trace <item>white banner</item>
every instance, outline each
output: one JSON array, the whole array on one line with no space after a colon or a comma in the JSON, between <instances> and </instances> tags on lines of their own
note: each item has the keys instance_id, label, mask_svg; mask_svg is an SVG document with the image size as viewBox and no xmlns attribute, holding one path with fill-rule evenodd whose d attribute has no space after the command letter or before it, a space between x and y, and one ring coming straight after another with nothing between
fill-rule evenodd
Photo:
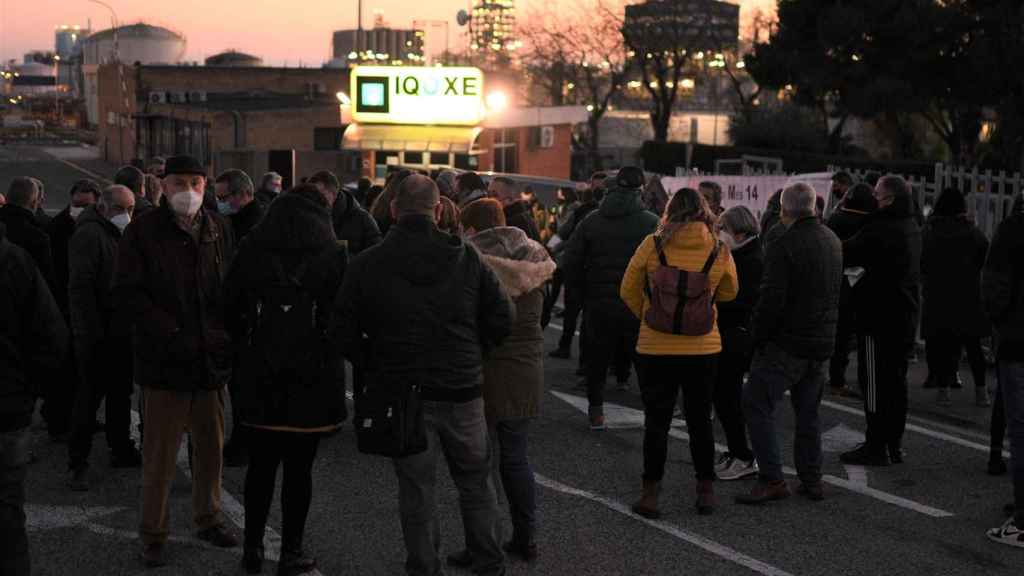
<instances>
[{"instance_id":1,"label":"white banner","mask_svg":"<svg viewBox=\"0 0 1024 576\"><path fill-rule=\"evenodd\" d=\"M812 186L820 197L830 201L831 173L813 173L815 174L747 176L718 176L714 175L671 177L662 177L661 182L670 198L677 191L683 188L698 189L699 183L709 181L717 183L722 188L722 206L726 209L739 205L746 206L760 220L767 206L769 198L777 191L797 182L804 182Z\"/></svg>"}]
</instances>

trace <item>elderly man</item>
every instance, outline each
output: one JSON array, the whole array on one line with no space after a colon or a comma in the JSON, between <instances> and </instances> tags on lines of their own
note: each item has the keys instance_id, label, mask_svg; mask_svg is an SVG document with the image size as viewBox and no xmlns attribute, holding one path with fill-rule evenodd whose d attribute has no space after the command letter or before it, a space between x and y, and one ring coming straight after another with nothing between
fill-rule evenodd
<instances>
[{"instance_id":1,"label":"elderly man","mask_svg":"<svg viewBox=\"0 0 1024 576\"><path fill-rule=\"evenodd\" d=\"M843 243L846 268L864 268L863 276L854 287L852 296L856 311L859 343L858 358L858 375L864 395L867 426L865 443L840 457L843 462L851 465L882 466L903 462L902 439L906 422L908 403L907 381L908 356L914 345L920 306L920 261L922 246L922 234L914 216L912 192L906 181L897 176L885 176L878 181L874 193L878 208L859 233Z\"/></svg>"},{"instance_id":2,"label":"elderly man","mask_svg":"<svg viewBox=\"0 0 1024 576\"><path fill-rule=\"evenodd\" d=\"M252 181L244 171L236 169L230 169L221 173L215 180L215 192L218 211L221 215L230 218L237 243L241 241L262 220L264 213L264 208L255 198L255 191Z\"/></svg>"},{"instance_id":3,"label":"elderly man","mask_svg":"<svg viewBox=\"0 0 1024 576\"><path fill-rule=\"evenodd\" d=\"M754 311L754 334L756 350L749 379L744 390L743 404L753 451L760 468L758 481L749 494L737 496L737 502L744 504L759 504L788 497L790 492L784 480L775 419L775 408L789 388L796 417L795 463L801 482L797 492L814 501L823 499L821 476L822 456L820 423L818 411L824 383L827 362L833 351L843 264L841 242L815 215L816 194L809 185L798 183L784 190L781 199L781 221L786 229L767 247L760 299Z\"/></svg>"},{"instance_id":4,"label":"elderly man","mask_svg":"<svg viewBox=\"0 0 1024 576\"><path fill-rule=\"evenodd\" d=\"M498 200L502 205L504 209L507 225L517 227L524 231L531 240L541 242L540 234L529 207L523 199L515 182L505 177L497 177L492 180L488 189L489 196Z\"/></svg>"},{"instance_id":5,"label":"elderly man","mask_svg":"<svg viewBox=\"0 0 1024 576\"><path fill-rule=\"evenodd\" d=\"M427 176L411 175L400 184L390 207L396 223L379 246L352 259L339 296L335 325L346 355L358 369L366 370L366 389L399 384L420 384L427 445L425 452L393 460L399 483L399 508L407 553L406 572L413 576L433 576L441 573L439 521L436 514L435 469L440 454L444 454L459 495L467 547L475 574L496 575L505 573L496 496L490 478L491 466L481 387L483 376L482 351L499 345L511 331L512 305L491 268L484 264L479 253L458 238L440 232L436 224L443 211L437 187Z\"/></svg>"},{"instance_id":6,"label":"elderly man","mask_svg":"<svg viewBox=\"0 0 1024 576\"><path fill-rule=\"evenodd\" d=\"M260 186L256 193L256 200L262 205L264 209L283 191L283 179L281 175L276 172L267 172L262 176Z\"/></svg>"},{"instance_id":7,"label":"elderly man","mask_svg":"<svg viewBox=\"0 0 1024 576\"><path fill-rule=\"evenodd\" d=\"M154 204L147 199L146 180L146 174L138 168L134 166L125 166L118 170L114 177L114 184L123 186L131 190L135 197L135 208L134 217L140 217L155 208Z\"/></svg>"},{"instance_id":8,"label":"elderly man","mask_svg":"<svg viewBox=\"0 0 1024 576\"><path fill-rule=\"evenodd\" d=\"M6 226L8 240L26 251L33 259L51 291L54 286L54 277L51 242L45 225L36 217L42 203L42 193L38 186L36 179L28 177L17 177L10 183L7 194L7 204L0 208L0 222Z\"/></svg>"},{"instance_id":9,"label":"elderly man","mask_svg":"<svg viewBox=\"0 0 1024 576\"><path fill-rule=\"evenodd\" d=\"M95 415L101 401L105 396L106 436L113 468L139 467L142 459L130 436L130 400L133 386L131 361L125 357L130 349L130 334L124 324L115 322L115 304L111 290L119 242L123 232L131 220L136 196L125 186L115 185L104 189L98 204L85 210L80 217L69 250L70 267L68 288L71 323L74 347L80 378L75 395L72 431L68 446L70 487L74 491L89 490L88 473Z\"/></svg>"},{"instance_id":10,"label":"elderly man","mask_svg":"<svg viewBox=\"0 0 1024 576\"><path fill-rule=\"evenodd\" d=\"M135 326L135 381L144 389L143 418L145 425L140 531L145 565L152 567L164 565L164 545L168 537L168 500L171 483L176 473L176 456L183 431L189 429L193 453L193 512L199 538L220 547L237 547L238 539L225 528L220 512L220 501L224 426L223 389L232 371L231 344L225 324L222 284L234 246L232 227L223 217L202 208L206 180L204 167L193 157L178 156L167 159L164 181L167 204L142 217L128 228L120 244L115 284L115 297Z\"/></svg>"}]
</instances>

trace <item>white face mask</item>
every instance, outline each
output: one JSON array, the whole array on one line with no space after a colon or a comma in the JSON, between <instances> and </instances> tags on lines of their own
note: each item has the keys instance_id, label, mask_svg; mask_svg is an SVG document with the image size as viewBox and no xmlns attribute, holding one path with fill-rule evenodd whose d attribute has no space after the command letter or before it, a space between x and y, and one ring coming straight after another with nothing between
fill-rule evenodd
<instances>
[{"instance_id":1,"label":"white face mask","mask_svg":"<svg viewBox=\"0 0 1024 576\"><path fill-rule=\"evenodd\" d=\"M111 218L110 221L113 225L114 224L122 233L124 230L131 221L131 216L127 213L121 213Z\"/></svg>"},{"instance_id":2,"label":"white face mask","mask_svg":"<svg viewBox=\"0 0 1024 576\"><path fill-rule=\"evenodd\" d=\"M719 233L719 238L730 250L734 250L738 244L735 238L728 232L722 229Z\"/></svg>"},{"instance_id":3,"label":"white face mask","mask_svg":"<svg viewBox=\"0 0 1024 576\"><path fill-rule=\"evenodd\" d=\"M180 192L169 198L170 205L173 211L180 216L194 217L202 206L203 196L201 192L193 190L188 190Z\"/></svg>"},{"instance_id":4,"label":"white face mask","mask_svg":"<svg viewBox=\"0 0 1024 576\"><path fill-rule=\"evenodd\" d=\"M81 215L85 208L86 207L79 207L71 206L69 210L69 214L72 219L75 220Z\"/></svg>"}]
</instances>

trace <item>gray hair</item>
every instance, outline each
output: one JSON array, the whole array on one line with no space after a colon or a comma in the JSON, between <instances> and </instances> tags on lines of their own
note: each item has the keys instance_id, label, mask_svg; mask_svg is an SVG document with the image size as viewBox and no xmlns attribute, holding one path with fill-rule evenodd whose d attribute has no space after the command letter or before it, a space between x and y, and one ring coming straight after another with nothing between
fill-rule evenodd
<instances>
[{"instance_id":1,"label":"gray hair","mask_svg":"<svg viewBox=\"0 0 1024 576\"><path fill-rule=\"evenodd\" d=\"M817 195L813 188L809 185L802 182L798 182L788 187L783 191L781 199L782 211L785 214L793 218L800 218L814 215L816 210L816 203Z\"/></svg>"},{"instance_id":2,"label":"gray hair","mask_svg":"<svg viewBox=\"0 0 1024 576\"><path fill-rule=\"evenodd\" d=\"M742 234L748 237L757 236L760 232L760 227L758 222L751 211L746 206L738 205L725 211L720 217L722 225L726 230L733 234Z\"/></svg>"},{"instance_id":3,"label":"gray hair","mask_svg":"<svg viewBox=\"0 0 1024 576\"><path fill-rule=\"evenodd\" d=\"M266 173L262 176L261 183L261 188L265 188L273 180L283 180L283 178L280 174L276 172L271 171Z\"/></svg>"},{"instance_id":4,"label":"gray hair","mask_svg":"<svg viewBox=\"0 0 1024 576\"><path fill-rule=\"evenodd\" d=\"M250 178L244 171L236 169L229 169L220 174L215 181L217 183L226 183L230 195L238 195L243 194L249 196L253 195L254 191L253 183Z\"/></svg>"},{"instance_id":5,"label":"gray hair","mask_svg":"<svg viewBox=\"0 0 1024 576\"><path fill-rule=\"evenodd\" d=\"M122 190L134 196L134 192L127 186L119 184L116 184L105 187L101 192L100 197L100 202L105 206L111 206L113 202L113 196L115 192Z\"/></svg>"}]
</instances>

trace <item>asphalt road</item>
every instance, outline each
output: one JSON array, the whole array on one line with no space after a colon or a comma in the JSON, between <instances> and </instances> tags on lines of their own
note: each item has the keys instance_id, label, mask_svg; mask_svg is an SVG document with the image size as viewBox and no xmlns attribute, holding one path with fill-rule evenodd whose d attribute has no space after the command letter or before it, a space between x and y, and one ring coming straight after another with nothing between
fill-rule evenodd
<instances>
[{"instance_id":1,"label":"asphalt road","mask_svg":"<svg viewBox=\"0 0 1024 576\"><path fill-rule=\"evenodd\" d=\"M713 517L698 517L692 509L695 482L683 423L673 428L661 522L646 521L627 512L640 489L642 430L639 393L608 391L608 432L588 431L583 393L575 389L574 361L548 360L545 367L546 385L542 415L532 427L530 456L538 478L540 559L534 566L510 563L510 574L566 575L741 574L811 575L942 574L1020 575L1024 569L1024 553L987 542L983 531L1002 522L1002 508L1012 497L1008 478L986 476L988 410L974 407L970 388L956 394L953 408L935 407L928 392L920 389L925 367L916 363L912 370L912 426L906 436L907 464L871 470L843 467L836 454L858 440L865 427L856 399L827 397L821 410L826 439L826 501L816 504L797 498L756 509L733 505L732 496L749 489L751 481L715 484L721 504ZM129 574L220 575L239 574L240 551L221 551L197 542L191 535L188 467L183 462L172 492L170 566L143 571L136 535L140 472L109 469L103 436L96 436L93 454L93 490L74 494L66 488L66 445L51 443L41 428L33 430L37 456L28 476L28 515L34 575L114 575ZM314 471L314 500L307 526L307 549L318 557L323 575L369 575L402 574L404 553L397 511L397 485L389 461L357 454L352 428L348 426L322 443ZM8 148L0 151L0 181L15 170L39 169L53 184L51 202L58 201L57 184L78 178L74 169L45 156L27 155L12 164ZM445 552L463 546L455 490L440 464L439 499ZM223 500L225 512L240 534L244 468L225 470ZM793 434L790 408L782 406L781 428L788 444ZM279 502L274 503L269 527L280 530ZM548 348L554 347L558 329L547 330ZM716 437L724 443L724 436L716 424Z\"/></svg>"}]
</instances>

